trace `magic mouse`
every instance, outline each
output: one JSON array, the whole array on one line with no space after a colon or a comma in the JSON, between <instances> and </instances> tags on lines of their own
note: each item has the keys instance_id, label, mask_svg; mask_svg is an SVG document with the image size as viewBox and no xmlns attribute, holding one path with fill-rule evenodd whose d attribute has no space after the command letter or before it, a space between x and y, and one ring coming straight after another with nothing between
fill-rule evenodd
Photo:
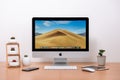
<instances>
[{"instance_id":1,"label":"magic mouse","mask_svg":"<svg viewBox=\"0 0 120 80\"><path fill-rule=\"evenodd\" d=\"M83 71L91 72L95 72L95 69L91 68L82 68Z\"/></svg>"}]
</instances>

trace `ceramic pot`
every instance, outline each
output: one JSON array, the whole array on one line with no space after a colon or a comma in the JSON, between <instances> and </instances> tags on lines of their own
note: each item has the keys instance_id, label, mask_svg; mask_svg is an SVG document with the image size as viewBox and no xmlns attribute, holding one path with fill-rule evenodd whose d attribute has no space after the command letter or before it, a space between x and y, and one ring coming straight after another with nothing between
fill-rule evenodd
<instances>
[{"instance_id":1,"label":"ceramic pot","mask_svg":"<svg viewBox=\"0 0 120 80\"><path fill-rule=\"evenodd\" d=\"M31 63L30 57L23 57L23 65L25 66L29 66Z\"/></svg>"},{"instance_id":2,"label":"ceramic pot","mask_svg":"<svg viewBox=\"0 0 120 80\"><path fill-rule=\"evenodd\" d=\"M97 56L98 67L99 66L105 66L106 60L106 56Z\"/></svg>"}]
</instances>

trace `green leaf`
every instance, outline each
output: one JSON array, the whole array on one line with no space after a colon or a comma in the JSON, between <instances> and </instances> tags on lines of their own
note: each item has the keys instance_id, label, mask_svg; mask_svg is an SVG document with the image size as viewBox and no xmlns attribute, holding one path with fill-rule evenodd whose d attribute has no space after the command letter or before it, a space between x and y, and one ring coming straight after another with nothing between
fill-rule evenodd
<instances>
[{"instance_id":1,"label":"green leaf","mask_svg":"<svg viewBox=\"0 0 120 80\"><path fill-rule=\"evenodd\" d=\"M98 54L101 56L103 56L103 54L105 51L106 50L100 49Z\"/></svg>"}]
</instances>

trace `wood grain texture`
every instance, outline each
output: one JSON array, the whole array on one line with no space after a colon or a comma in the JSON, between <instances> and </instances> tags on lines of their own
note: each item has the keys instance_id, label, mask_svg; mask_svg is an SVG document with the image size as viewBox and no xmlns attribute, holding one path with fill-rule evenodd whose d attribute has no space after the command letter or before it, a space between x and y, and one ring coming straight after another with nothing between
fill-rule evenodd
<instances>
[{"instance_id":1,"label":"wood grain texture","mask_svg":"<svg viewBox=\"0 0 120 80\"><path fill-rule=\"evenodd\" d=\"M120 63L107 63L106 66L107 68L108 66L109 70L101 71L97 71L93 73L87 72L82 71L81 68L82 66L91 65L97 65L94 63L68 63L71 65L75 65L79 68L76 70L45 70L43 69L45 65L51 65L51 63L33 63L28 67L32 66L30 67L34 66L32 67L39 67L39 70L37 70L29 72L24 72L23 73L22 68L26 68L22 66L19 68L7 68L5 63L2 63L1 61L0 66L0 80L120 80Z\"/></svg>"}]
</instances>

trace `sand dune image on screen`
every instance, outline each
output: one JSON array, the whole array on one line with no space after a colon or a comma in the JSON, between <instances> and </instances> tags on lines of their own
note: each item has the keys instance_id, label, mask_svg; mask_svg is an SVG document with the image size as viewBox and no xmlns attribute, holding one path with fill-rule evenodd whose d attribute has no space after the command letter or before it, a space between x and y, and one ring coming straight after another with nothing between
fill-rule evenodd
<instances>
[{"instance_id":1,"label":"sand dune image on screen","mask_svg":"<svg viewBox=\"0 0 120 80\"><path fill-rule=\"evenodd\" d=\"M35 47L36 49L40 48L44 46L51 47L73 47L78 46L83 49L86 48L85 44L86 46L85 42L85 38L86 37L82 36L79 35L66 30L58 29L54 30L43 34L41 35L37 35L35 38Z\"/></svg>"}]
</instances>

